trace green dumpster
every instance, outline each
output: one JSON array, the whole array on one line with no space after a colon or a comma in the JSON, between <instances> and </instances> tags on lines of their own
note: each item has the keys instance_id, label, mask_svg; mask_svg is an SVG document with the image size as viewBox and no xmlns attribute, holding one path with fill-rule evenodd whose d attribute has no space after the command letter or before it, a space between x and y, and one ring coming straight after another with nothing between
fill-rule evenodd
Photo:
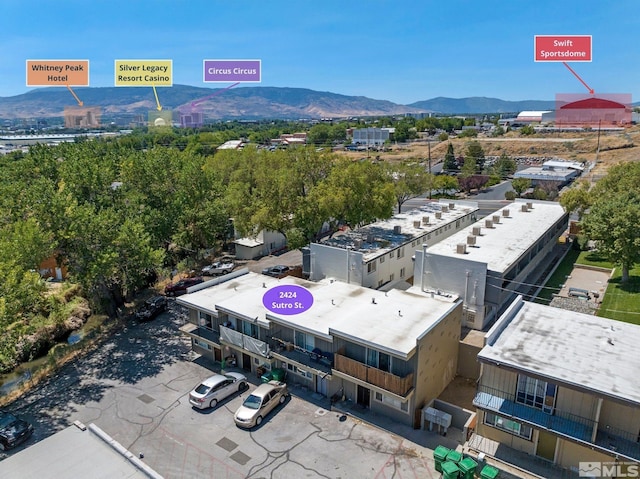
<instances>
[{"instance_id":1,"label":"green dumpster","mask_svg":"<svg viewBox=\"0 0 640 479\"><path fill-rule=\"evenodd\" d=\"M450 451L449 449L440 445L435 448L434 453L433 452L436 471L442 472L442 463L445 462L447 455Z\"/></svg>"},{"instance_id":2,"label":"green dumpster","mask_svg":"<svg viewBox=\"0 0 640 479\"><path fill-rule=\"evenodd\" d=\"M446 461L449 461L454 463L457 464L462 460L462 453L459 452L455 450L450 450L448 454L447 453Z\"/></svg>"},{"instance_id":3,"label":"green dumpster","mask_svg":"<svg viewBox=\"0 0 640 479\"><path fill-rule=\"evenodd\" d=\"M285 380L286 375L286 371L284 369L280 368L274 368L272 371L272 375L274 380L281 381L281 382Z\"/></svg>"},{"instance_id":4,"label":"green dumpster","mask_svg":"<svg viewBox=\"0 0 640 479\"><path fill-rule=\"evenodd\" d=\"M474 474L477 467L477 463L471 457L467 457L462 459L458 465L460 472L460 477L463 479L474 479Z\"/></svg>"},{"instance_id":5,"label":"green dumpster","mask_svg":"<svg viewBox=\"0 0 640 479\"><path fill-rule=\"evenodd\" d=\"M442 479L458 479L460 470L457 464L450 461L445 461L442 465Z\"/></svg>"},{"instance_id":6,"label":"green dumpster","mask_svg":"<svg viewBox=\"0 0 640 479\"><path fill-rule=\"evenodd\" d=\"M499 475L499 470L493 466L487 465L485 466L484 466L481 472L480 477L483 479L497 479Z\"/></svg>"}]
</instances>

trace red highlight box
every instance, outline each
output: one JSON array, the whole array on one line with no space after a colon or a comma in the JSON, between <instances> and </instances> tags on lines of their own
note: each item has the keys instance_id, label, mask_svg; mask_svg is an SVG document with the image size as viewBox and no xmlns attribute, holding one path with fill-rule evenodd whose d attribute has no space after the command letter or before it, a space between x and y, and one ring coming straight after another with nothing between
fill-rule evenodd
<instances>
[{"instance_id":1,"label":"red highlight box","mask_svg":"<svg viewBox=\"0 0 640 479\"><path fill-rule=\"evenodd\" d=\"M592 39L591 35L538 35L534 37L534 61L539 62L592 62Z\"/></svg>"}]
</instances>

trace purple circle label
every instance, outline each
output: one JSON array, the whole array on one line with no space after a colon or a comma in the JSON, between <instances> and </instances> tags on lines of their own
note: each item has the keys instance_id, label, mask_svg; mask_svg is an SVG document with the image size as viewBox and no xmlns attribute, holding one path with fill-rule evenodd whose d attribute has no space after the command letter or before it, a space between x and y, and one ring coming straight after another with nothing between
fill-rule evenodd
<instances>
[{"instance_id":1,"label":"purple circle label","mask_svg":"<svg viewBox=\"0 0 640 479\"><path fill-rule=\"evenodd\" d=\"M310 291L303 287L295 285L281 285L272 288L265 293L262 300L264 306L271 312L284 315L293 315L302 313L310 309L313 304L313 297Z\"/></svg>"}]
</instances>

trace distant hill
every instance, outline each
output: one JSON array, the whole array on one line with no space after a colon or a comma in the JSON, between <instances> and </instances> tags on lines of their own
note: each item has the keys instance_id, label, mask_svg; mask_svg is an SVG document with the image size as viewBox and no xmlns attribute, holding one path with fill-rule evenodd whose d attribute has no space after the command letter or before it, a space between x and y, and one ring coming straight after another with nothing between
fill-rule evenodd
<instances>
[{"instance_id":1,"label":"distant hill","mask_svg":"<svg viewBox=\"0 0 640 479\"><path fill-rule=\"evenodd\" d=\"M555 101L530 100L516 101L507 101L494 98L480 97L473 97L457 99L441 97L431 99L413 103L408 106L424 111L431 111L444 114L462 114L485 113L515 113L527 110L555 110Z\"/></svg>"},{"instance_id":2,"label":"distant hill","mask_svg":"<svg viewBox=\"0 0 640 479\"><path fill-rule=\"evenodd\" d=\"M171 87L156 88L159 100L164 109L187 111L195 110L204 113L210 119L309 119L401 115L407 113L471 114L518 112L524 110L542 110L553 109L554 101L505 101L500 99L479 97L457 99L441 97L405 105L359 96L351 96L300 88L260 87L237 87L226 90L182 85L175 85ZM66 88L51 87L35 89L24 94L8 97L0 97L0 119L63 117L65 107L77 106L77 102ZM145 113L157 107L152 87L77 87L73 90L86 106L101 106L104 115L134 114Z\"/></svg>"}]
</instances>

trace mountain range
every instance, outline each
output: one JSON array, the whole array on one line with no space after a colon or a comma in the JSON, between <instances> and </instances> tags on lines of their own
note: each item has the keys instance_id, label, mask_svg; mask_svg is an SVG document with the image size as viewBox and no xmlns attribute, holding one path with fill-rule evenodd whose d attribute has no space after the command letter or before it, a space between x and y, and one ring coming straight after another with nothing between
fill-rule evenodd
<instances>
[{"instance_id":1,"label":"mountain range","mask_svg":"<svg viewBox=\"0 0 640 479\"><path fill-rule=\"evenodd\" d=\"M494 98L474 97L457 99L440 97L405 105L359 96L351 96L300 88L272 87L241 87L230 89L215 89L183 85L176 85L166 88L156 88L157 100L151 87L126 88L120 87L77 87L72 90L85 106L101 107L103 115L115 116L130 114L142 114L155 109L160 104L163 109L179 110L183 112L200 111L209 119L308 119L379 116L426 113L443 114L513 113L525 110L549 110L554 108L554 101L507 101ZM9 97L0 97L0 118L5 119L63 117L65 107L79 106L68 88L51 87L35 89L23 94Z\"/></svg>"}]
</instances>

